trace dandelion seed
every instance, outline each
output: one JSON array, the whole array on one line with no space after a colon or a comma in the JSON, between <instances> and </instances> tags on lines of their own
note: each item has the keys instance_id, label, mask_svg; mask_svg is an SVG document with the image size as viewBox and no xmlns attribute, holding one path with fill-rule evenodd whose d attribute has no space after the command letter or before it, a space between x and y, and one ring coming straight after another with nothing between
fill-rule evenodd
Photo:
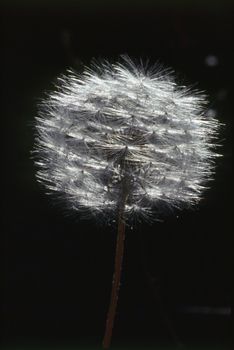
<instances>
[{"instance_id":1,"label":"dandelion seed","mask_svg":"<svg viewBox=\"0 0 234 350\"><path fill-rule=\"evenodd\" d=\"M50 191L60 194L71 209L100 217L108 218L113 222L118 215L118 234L115 267L115 276L113 280L112 298L107 320L107 329L104 341L104 349L109 347L118 294L123 253L125 222L134 218L157 220L167 208L183 208L198 203L206 186L206 182L212 177L215 158L217 154L214 147L219 123L212 114L205 114L207 102L204 94L176 84L172 72L160 70L156 67L151 68L141 64L135 65L131 59L125 56L122 62L114 64L104 62L85 69L80 76L72 70L58 80L57 90L53 92L41 103L39 115L36 119L36 127L37 133L35 151L36 163L38 167L37 177Z\"/></svg>"},{"instance_id":2,"label":"dandelion seed","mask_svg":"<svg viewBox=\"0 0 234 350\"><path fill-rule=\"evenodd\" d=\"M112 65L106 62L92 69L86 69L81 76L72 71L60 79L57 91L52 93L41 104L36 126L37 130L36 148L39 170L37 174L38 180L42 182L51 190L61 194L72 209L80 211L89 210L92 215L104 215L108 217L117 210L121 188L121 178L128 179L129 195L126 203L125 218L130 218L136 213L138 217L151 216L163 206L182 208L198 202L205 187L206 181L212 174L213 158L217 155L213 150L213 141L219 124L213 116L204 116L206 101L204 94L176 85L171 74L135 65L129 58L125 57L125 62Z\"/></svg>"}]
</instances>

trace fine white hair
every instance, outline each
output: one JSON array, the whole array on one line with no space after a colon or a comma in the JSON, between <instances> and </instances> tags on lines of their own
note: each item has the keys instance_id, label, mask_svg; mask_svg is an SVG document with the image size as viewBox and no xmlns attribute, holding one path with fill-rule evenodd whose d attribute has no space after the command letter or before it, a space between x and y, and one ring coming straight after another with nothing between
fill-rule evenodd
<instances>
[{"instance_id":1,"label":"fine white hair","mask_svg":"<svg viewBox=\"0 0 234 350\"><path fill-rule=\"evenodd\" d=\"M37 167L37 179L51 191L61 196L71 209L96 215L103 214L107 217L117 212L124 179L128 194L125 205L125 218L129 219L134 216L157 219L166 208L183 208L197 203L200 199L207 182L213 175L216 139L219 122L213 117L205 114L207 102L205 95L186 87L177 85L172 73L156 66L150 67L141 63L136 64L126 55L120 62L114 64L104 61L84 70L80 75L71 70L59 78L55 91L50 93L40 104L38 116L36 118L36 132L35 155Z\"/></svg>"}]
</instances>

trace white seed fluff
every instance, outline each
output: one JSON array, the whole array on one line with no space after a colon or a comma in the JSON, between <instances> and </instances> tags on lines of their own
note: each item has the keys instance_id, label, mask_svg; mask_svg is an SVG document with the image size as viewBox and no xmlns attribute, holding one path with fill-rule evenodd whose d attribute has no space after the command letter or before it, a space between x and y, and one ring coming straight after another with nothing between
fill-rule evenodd
<instances>
[{"instance_id":1,"label":"white seed fluff","mask_svg":"<svg viewBox=\"0 0 234 350\"><path fill-rule=\"evenodd\" d=\"M55 92L50 93L40 104L38 117L36 119L36 143L35 148L37 169L37 178L51 191L61 195L70 208L80 211L87 211L94 215L105 214L107 218L112 213L117 213L124 184L127 195L125 206L125 216L127 220L135 215L157 219L158 213L163 211L165 207L171 208L176 207L180 209L198 202L209 178L213 172L213 160L217 155L214 149L219 124L216 118L205 116L206 97L202 94L185 87L177 86L171 73L155 68L148 68L142 64L135 64L126 56L121 63L112 64L105 61L90 68L86 68L81 76L72 71L68 71L67 75L60 78Z\"/></svg>"}]
</instances>

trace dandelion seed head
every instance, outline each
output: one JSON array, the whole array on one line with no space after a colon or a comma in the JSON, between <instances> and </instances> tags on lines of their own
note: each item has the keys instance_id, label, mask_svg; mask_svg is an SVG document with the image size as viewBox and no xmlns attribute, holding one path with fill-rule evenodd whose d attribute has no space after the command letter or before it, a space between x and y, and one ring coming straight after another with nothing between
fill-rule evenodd
<instances>
[{"instance_id":1,"label":"dandelion seed head","mask_svg":"<svg viewBox=\"0 0 234 350\"><path fill-rule=\"evenodd\" d=\"M65 75L59 78L56 90L41 102L36 120L36 132L35 155L37 167L37 179L45 185L49 191L60 194L71 210L87 212L95 216L109 216L118 209L124 179L128 194L125 207L125 215L128 220L134 216L154 219L166 208L183 208L198 203L206 186L213 173L217 132L219 124L213 115L205 115L207 100L204 94L176 84L173 75L156 67L150 68L143 64L134 64L130 58L125 56L120 63L112 64L105 61L87 69L80 75L71 70Z\"/></svg>"}]
</instances>

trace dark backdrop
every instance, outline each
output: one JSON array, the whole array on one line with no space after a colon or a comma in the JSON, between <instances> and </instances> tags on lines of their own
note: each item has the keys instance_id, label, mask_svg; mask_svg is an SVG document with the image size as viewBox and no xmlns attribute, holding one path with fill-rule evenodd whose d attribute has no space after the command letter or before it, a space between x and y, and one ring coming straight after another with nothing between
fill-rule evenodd
<instances>
[{"instance_id":1,"label":"dark backdrop","mask_svg":"<svg viewBox=\"0 0 234 350\"><path fill-rule=\"evenodd\" d=\"M1 42L3 61L1 68L3 79L2 119L3 129L2 173L7 177L2 183L4 196L4 257L3 338L4 344L62 345L86 348L92 345L99 349L103 334L111 284L116 233L114 228L101 227L90 221L81 221L79 216L65 216L62 207L55 206L36 182L34 165L30 153L33 147L33 127L38 101L43 95L45 90L52 89L55 78L69 67L79 70L94 57L115 60L120 54L127 53L132 57L150 58L151 62L159 61L174 69L181 83L195 84L196 88L206 90L210 97L210 108L225 125L220 134L222 158L218 159L215 178L200 204L195 210L175 213L164 221L150 225L145 223L127 232L123 279L116 322L113 337L113 344L145 349L147 345L172 345L179 341L187 345L206 346L216 344L222 349L229 345L231 334L230 314L231 294L231 144L231 132L233 113L232 93L233 81L232 32L231 23L233 12L231 1L101 1L9 1L1 2L2 29ZM147 280L145 270L151 275L151 287ZM143 246L143 260L140 252Z\"/></svg>"}]
</instances>

